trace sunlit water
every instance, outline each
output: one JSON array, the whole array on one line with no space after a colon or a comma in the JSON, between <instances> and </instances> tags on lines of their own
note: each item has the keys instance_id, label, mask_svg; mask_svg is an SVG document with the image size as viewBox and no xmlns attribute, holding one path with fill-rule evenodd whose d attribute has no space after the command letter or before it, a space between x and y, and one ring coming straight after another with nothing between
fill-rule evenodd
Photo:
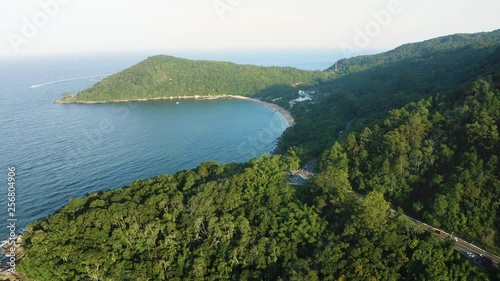
<instances>
[{"instance_id":1,"label":"sunlit water","mask_svg":"<svg viewBox=\"0 0 500 281\"><path fill-rule=\"evenodd\" d=\"M60 105L51 103L67 91L74 93L89 87L104 76L116 72L142 60L142 56L130 57L63 58L1 63L0 68L0 204L0 235L5 238L8 234L7 181L8 167L15 167L16 208L15 215L17 229L25 227L27 223L51 214L70 200L96 191L121 187L138 178L148 178L163 174L193 168L205 161L216 161L220 163L243 162L272 150L276 140L286 128L286 123L278 113L267 107L250 101L229 99L205 101L184 100L178 101L162 101L116 104L78 105Z\"/></svg>"}]
</instances>

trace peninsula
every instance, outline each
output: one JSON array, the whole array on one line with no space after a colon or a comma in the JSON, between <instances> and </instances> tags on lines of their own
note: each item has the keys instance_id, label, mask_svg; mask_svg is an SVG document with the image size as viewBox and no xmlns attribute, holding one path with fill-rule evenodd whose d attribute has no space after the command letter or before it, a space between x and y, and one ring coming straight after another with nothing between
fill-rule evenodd
<instances>
[{"instance_id":1,"label":"peninsula","mask_svg":"<svg viewBox=\"0 0 500 281\"><path fill-rule=\"evenodd\" d=\"M281 92L285 94L299 82L301 87L314 87L319 81L327 78L328 74L321 71L308 71L287 67L265 67L250 65L240 65L227 62L191 60L162 55L157 55L149 58L120 72L107 77L90 88L75 95L66 94L63 98L55 103L91 103L136 101L177 98L211 98L223 96L240 96L257 98L267 96L271 93Z\"/></svg>"}]
</instances>

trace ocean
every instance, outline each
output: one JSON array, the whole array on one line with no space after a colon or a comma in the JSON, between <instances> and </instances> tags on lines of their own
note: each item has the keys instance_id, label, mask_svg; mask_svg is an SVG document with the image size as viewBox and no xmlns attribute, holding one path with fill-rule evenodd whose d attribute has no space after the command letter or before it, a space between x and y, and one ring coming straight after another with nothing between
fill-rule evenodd
<instances>
[{"instance_id":1,"label":"ocean","mask_svg":"<svg viewBox=\"0 0 500 281\"><path fill-rule=\"evenodd\" d=\"M0 233L0 237L7 237L9 224L14 222L18 230L25 227L28 223L50 215L73 198L81 197L96 191L120 188L139 178L147 178L193 168L206 161L216 161L220 163L243 162L272 150L277 139L287 127L281 115L261 104L245 100L227 99L199 101L192 100L172 101L156 101L118 104L70 105L51 104L65 92L75 93L91 86L104 77L128 67L146 58L145 54L115 55L72 55L25 59L12 59L0 62L0 207ZM185 57L223 60L261 65L284 65L290 54L284 53L273 60L266 56L227 54L209 54L185 53ZM312 60L303 55L302 63L295 57L291 66L306 69L325 69L331 64L329 54L317 55ZM15 168L15 194L9 194L9 169ZM7 203L15 200L15 210L8 208Z\"/></svg>"}]
</instances>

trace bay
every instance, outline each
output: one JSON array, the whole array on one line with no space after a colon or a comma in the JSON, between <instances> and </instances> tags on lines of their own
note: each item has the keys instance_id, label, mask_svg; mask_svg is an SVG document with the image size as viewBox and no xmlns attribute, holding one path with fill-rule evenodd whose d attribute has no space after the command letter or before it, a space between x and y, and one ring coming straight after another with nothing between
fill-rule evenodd
<instances>
[{"instance_id":1,"label":"bay","mask_svg":"<svg viewBox=\"0 0 500 281\"><path fill-rule=\"evenodd\" d=\"M206 161L216 161L220 163L243 162L272 150L276 140L286 128L286 123L280 115L273 110L258 103L245 100L227 99L198 101L194 100L138 102L132 103L81 105L59 105L51 103L67 91L74 93L91 86L103 77L127 67L144 59L144 55L107 57L97 56L78 57L55 57L29 60L5 61L0 64L0 213L0 225L8 225L7 194L7 179L8 167L16 167L16 225L19 230L30 222L50 215L70 200L96 191L119 188L139 178L147 178L193 168ZM6 227L1 227L0 235L5 238L9 233Z\"/></svg>"}]
</instances>

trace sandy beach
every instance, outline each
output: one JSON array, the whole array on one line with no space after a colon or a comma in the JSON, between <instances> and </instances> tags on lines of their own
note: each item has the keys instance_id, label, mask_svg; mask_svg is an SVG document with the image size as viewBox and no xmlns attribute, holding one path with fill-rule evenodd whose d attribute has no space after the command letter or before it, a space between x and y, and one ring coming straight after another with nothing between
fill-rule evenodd
<instances>
[{"instance_id":1,"label":"sandy beach","mask_svg":"<svg viewBox=\"0 0 500 281\"><path fill-rule=\"evenodd\" d=\"M81 101L73 102L71 101L57 100L52 103L57 104L92 104L115 103L138 102L158 100L170 100L185 99L208 100L212 100L224 98L230 98L247 100L255 102L260 103L273 109L281 115L288 124L289 128L294 125L294 119L289 111L275 104L262 101L258 99L247 97L235 95L224 95L202 96L198 96L188 96L168 97L164 97L145 99L118 100L108 101L87 101L89 102Z\"/></svg>"},{"instance_id":2,"label":"sandy beach","mask_svg":"<svg viewBox=\"0 0 500 281\"><path fill-rule=\"evenodd\" d=\"M294 119L289 111L275 104L262 101L257 99L240 96L228 96L229 98L233 98L249 100L255 102L260 103L273 109L281 115L286 121L287 122L289 127L293 126L294 124Z\"/></svg>"}]
</instances>

